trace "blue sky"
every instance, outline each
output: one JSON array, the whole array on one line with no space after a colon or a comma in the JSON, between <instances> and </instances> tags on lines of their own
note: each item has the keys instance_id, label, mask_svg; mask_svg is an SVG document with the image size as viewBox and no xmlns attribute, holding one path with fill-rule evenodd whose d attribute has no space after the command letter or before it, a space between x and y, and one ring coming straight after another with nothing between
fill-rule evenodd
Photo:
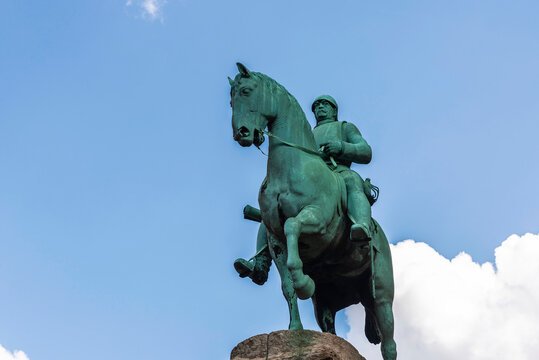
<instances>
[{"instance_id":1,"label":"blue sky","mask_svg":"<svg viewBox=\"0 0 539 360\"><path fill-rule=\"evenodd\" d=\"M373 148L373 162L354 168L381 188L380 199L372 211L393 244L406 239L425 242L448 259L465 250L477 262L494 262L494 249L511 234L539 233L539 141L539 44L538 3L533 1L376 2L198 1L69 1L39 2L6 0L0 15L0 293L0 344L8 350L22 349L30 359L151 359L163 357L209 359L226 359L234 344L254 334L285 328L289 319L275 268L267 285L260 287L238 278L231 264L236 257L252 255L257 226L241 218L244 204L256 205L258 188L265 174L265 157L254 148L244 149L232 140L228 76L235 76L237 60L278 80L298 99L312 124L311 101L324 92L338 99L340 119L355 123ZM304 326L316 329L309 301L301 303ZM342 337L349 330L344 313L339 315L338 332Z\"/></svg>"}]
</instances>

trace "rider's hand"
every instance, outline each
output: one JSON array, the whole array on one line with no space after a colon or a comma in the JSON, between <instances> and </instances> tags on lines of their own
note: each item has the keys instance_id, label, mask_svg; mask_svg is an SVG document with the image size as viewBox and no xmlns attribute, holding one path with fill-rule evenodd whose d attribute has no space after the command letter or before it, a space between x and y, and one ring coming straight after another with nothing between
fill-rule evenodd
<instances>
[{"instance_id":1,"label":"rider's hand","mask_svg":"<svg viewBox=\"0 0 539 360\"><path fill-rule=\"evenodd\" d=\"M333 141L323 145L323 152L329 156L338 156L342 154L343 150L342 142L340 141Z\"/></svg>"},{"instance_id":2,"label":"rider's hand","mask_svg":"<svg viewBox=\"0 0 539 360\"><path fill-rule=\"evenodd\" d=\"M325 147L321 146L318 151L319 151L321 158L325 161L329 159L329 156L324 152L324 148Z\"/></svg>"}]
</instances>

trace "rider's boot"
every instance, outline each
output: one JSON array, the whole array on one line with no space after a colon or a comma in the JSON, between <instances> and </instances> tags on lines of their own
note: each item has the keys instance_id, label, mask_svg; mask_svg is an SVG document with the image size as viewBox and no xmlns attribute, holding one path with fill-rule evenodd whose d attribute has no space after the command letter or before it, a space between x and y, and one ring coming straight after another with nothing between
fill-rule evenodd
<instances>
[{"instance_id":1,"label":"rider's boot","mask_svg":"<svg viewBox=\"0 0 539 360\"><path fill-rule=\"evenodd\" d=\"M261 251L250 260L239 258L234 261L234 268L238 273L241 278L248 277L256 284L263 285L267 281L268 275L272 260L270 254L268 247Z\"/></svg>"},{"instance_id":2,"label":"rider's boot","mask_svg":"<svg viewBox=\"0 0 539 360\"><path fill-rule=\"evenodd\" d=\"M370 229L371 219L371 209L370 204L366 196L363 192L356 192L352 194L348 194L348 212L350 216L355 222L351 227L350 234L350 238L352 242L359 242L370 241L372 237Z\"/></svg>"}]
</instances>

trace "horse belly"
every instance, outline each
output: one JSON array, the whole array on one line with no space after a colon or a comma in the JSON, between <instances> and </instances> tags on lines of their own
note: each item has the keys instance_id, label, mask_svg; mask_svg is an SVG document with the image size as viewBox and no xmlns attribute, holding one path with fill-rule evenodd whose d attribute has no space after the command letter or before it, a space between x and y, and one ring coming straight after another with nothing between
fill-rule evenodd
<instances>
[{"instance_id":1,"label":"horse belly","mask_svg":"<svg viewBox=\"0 0 539 360\"><path fill-rule=\"evenodd\" d=\"M322 231L310 234L302 234L299 239L300 255L304 262L309 263L317 260L323 257L331 257L334 252L343 244L344 235L347 231L347 225L343 218L335 214L332 220L327 223Z\"/></svg>"}]
</instances>

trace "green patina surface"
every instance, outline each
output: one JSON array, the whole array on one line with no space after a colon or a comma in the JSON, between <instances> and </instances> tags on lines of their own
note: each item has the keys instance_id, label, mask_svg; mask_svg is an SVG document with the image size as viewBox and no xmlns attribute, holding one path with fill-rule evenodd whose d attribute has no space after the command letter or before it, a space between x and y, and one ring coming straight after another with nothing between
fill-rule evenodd
<instances>
[{"instance_id":1,"label":"green patina surface","mask_svg":"<svg viewBox=\"0 0 539 360\"><path fill-rule=\"evenodd\" d=\"M238 63L239 75L230 80L233 137L242 146L260 146L267 135L269 142L267 173L259 192L260 211L254 208L246 208L245 217L261 223L257 238L257 254L249 260L239 259L233 264L241 277L249 277L260 286L266 281L272 259L281 277L283 294L288 304L290 315L289 329L302 329L297 303L297 299L312 299L317 321L322 331L335 333L335 312L353 304L362 303L366 312L365 334L372 343L382 343L381 350L385 360L396 359L396 347L393 337L393 319L392 304L394 292L392 264L388 241L379 225L371 216L371 207L379 191L350 168L351 163L368 164L372 156L371 148L353 123L338 121L338 104L330 95L323 95L314 100L312 109L318 124L312 129L296 99L282 86L266 75L250 71L243 65ZM302 345L307 339L298 339L298 350Z\"/></svg>"}]
</instances>

